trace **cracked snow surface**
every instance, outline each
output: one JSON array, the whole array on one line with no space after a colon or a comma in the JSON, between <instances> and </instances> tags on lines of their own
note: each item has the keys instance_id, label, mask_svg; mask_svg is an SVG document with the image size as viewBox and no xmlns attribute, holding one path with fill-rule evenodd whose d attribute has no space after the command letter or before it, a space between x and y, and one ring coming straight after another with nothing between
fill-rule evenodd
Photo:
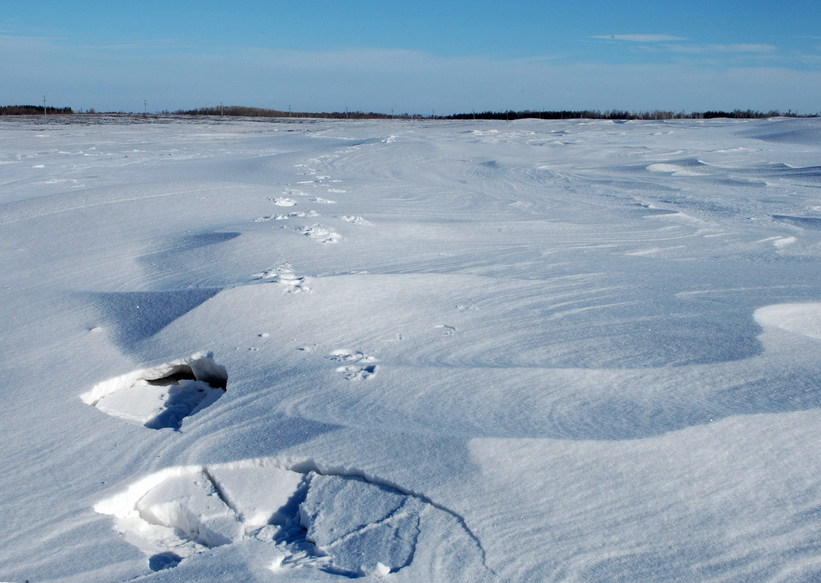
<instances>
[{"instance_id":1,"label":"cracked snow surface","mask_svg":"<svg viewBox=\"0 0 821 583\"><path fill-rule=\"evenodd\" d=\"M320 573L349 577L380 576L398 572L418 561L431 561L436 555L430 547L434 540L447 540L451 551L458 553L447 561L485 565L484 550L459 515L426 499L368 479L356 474L325 474L317 472L313 463L303 463L286 470L277 460L252 460L219 465L174 467L143 478L121 493L94 506L97 512L114 516L114 529L146 555L151 570L160 571L177 567L191 557L208 553L221 546L249 544L253 551L268 556L270 571L313 569ZM486 566L481 569L487 577L493 575Z\"/></svg>"}]
</instances>

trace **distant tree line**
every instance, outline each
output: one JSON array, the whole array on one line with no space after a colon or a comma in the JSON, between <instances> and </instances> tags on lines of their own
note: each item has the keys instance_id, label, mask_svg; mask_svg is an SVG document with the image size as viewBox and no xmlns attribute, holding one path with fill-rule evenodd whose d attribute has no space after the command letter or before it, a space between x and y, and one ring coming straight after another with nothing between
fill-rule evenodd
<instances>
[{"instance_id":1,"label":"distant tree line","mask_svg":"<svg viewBox=\"0 0 821 583\"><path fill-rule=\"evenodd\" d=\"M0 115L33 115L56 114L74 114L72 108L68 107L59 108L50 106L46 107L33 105L10 105L6 106L0 106Z\"/></svg>"},{"instance_id":2,"label":"distant tree line","mask_svg":"<svg viewBox=\"0 0 821 583\"><path fill-rule=\"evenodd\" d=\"M163 111L161 115L206 116L219 116L269 118L356 119L431 119L454 120L514 120L531 118L550 120L574 119L627 120L712 119L717 118L754 119L777 117L817 117L821 114L802 115L791 111L785 113L774 110L766 112L736 109L732 111L712 110L701 112L677 112L656 110L640 112L621 110L523 110L491 111L423 116L404 113L399 115L371 112L354 111L334 112L296 112L273 109L232 105L228 106L219 105L171 112ZM36 105L9 105L0 107L0 115L27 115L74 114L73 108ZM90 109L79 113L86 114L97 114L96 110Z\"/></svg>"},{"instance_id":3,"label":"distant tree line","mask_svg":"<svg viewBox=\"0 0 821 583\"><path fill-rule=\"evenodd\" d=\"M462 120L473 119L498 120L510 120L534 118L555 120L564 119L636 120L702 119L726 118L745 119L757 119L775 117L817 117L817 114L807 115L799 115L791 111L784 113L774 110L766 112L736 109L732 111L676 112L655 110L650 112L632 112L621 110L608 110L603 112L596 110L580 110L576 111L568 110L535 111L531 110L517 111L512 110L499 112L489 111L482 112L462 113L439 117L442 119Z\"/></svg>"},{"instance_id":4,"label":"distant tree line","mask_svg":"<svg viewBox=\"0 0 821 583\"><path fill-rule=\"evenodd\" d=\"M677 112L656 110L641 112L621 110L553 110L491 111L424 116L405 114L398 115L369 112L297 112L242 106L215 106L173 112L178 115L236 116L247 117L290 117L338 119L389 119L393 118L408 119L434 119L457 120L479 119L486 120L513 120L530 118L555 120L560 119L644 120L695 119L729 118L744 119L756 119L774 117L817 117L819 114L801 115L791 111L785 113L775 110L764 112L749 109L745 110L736 109L732 111L713 110L701 112Z\"/></svg>"},{"instance_id":5,"label":"distant tree line","mask_svg":"<svg viewBox=\"0 0 821 583\"><path fill-rule=\"evenodd\" d=\"M278 118L289 117L317 118L322 119L389 119L393 117L403 117L373 112L348 111L342 112L297 112L242 106L216 106L185 110L178 110L173 113L177 115L210 116L257 117L274 117ZM405 113L404 117L410 117Z\"/></svg>"}]
</instances>

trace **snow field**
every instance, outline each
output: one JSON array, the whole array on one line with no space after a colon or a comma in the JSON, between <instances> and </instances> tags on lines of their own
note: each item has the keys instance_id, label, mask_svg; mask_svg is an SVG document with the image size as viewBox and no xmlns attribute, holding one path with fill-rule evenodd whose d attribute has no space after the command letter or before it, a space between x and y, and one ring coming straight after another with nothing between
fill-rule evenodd
<instances>
[{"instance_id":1,"label":"snow field","mask_svg":"<svg viewBox=\"0 0 821 583\"><path fill-rule=\"evenodd\" d=\"M0 121L0 201L2 296L7 331L0 340L5 409L0 579L68 581L326 581L355 577L401 581L811 581L821 575L817 521L821 484L818 479L821 204L818 120L440 123L374 122L261 123L248 121L119 125L56 125L19 121Z\"/></svg>"}]
</instances>

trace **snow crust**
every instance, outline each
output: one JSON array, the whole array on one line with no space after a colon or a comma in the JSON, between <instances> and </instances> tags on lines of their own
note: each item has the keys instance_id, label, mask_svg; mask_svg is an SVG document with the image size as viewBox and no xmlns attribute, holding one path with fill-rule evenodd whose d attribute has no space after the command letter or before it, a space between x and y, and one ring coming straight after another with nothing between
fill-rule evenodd
<instances>
[{"instance_id":1,"label":"snow crust","mask_svg":"<svg viewBox=\"0 0 821 583\"><path fill-rule=\"evenodd\" d=\"M821 121L812 119L614 122L586 120L494 122L167 120L162 123L86 123L80 116L72 121L0 119L0 284L3 470L0 474L0 581L334 581L357 578L415 582L548 581L813 581L821 579L821 414Z\"/></svg>"}]
</instances>

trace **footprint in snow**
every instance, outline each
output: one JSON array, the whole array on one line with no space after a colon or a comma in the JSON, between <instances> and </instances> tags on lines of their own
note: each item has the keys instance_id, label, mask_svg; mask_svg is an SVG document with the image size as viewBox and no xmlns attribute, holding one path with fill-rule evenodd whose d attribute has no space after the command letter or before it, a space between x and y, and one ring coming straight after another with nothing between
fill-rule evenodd
<instances>
[{"instance_id":1,"label":"footprint in snow","mask_svg":"<svg viewBox=\"0 0 821 583\"><path fill-rule=\"evenodd\" d=\"M99 383L80 397L84 402L109 415L153 429L171 428L179 430L185 418L195 414L217 401L226 391L228 377L225 368L214 361L212 353L197 353L188 358L176 360L156 367L134 371Z\"/></svg>"},{"instance_id":2,"label":"footprint in snow","mask_svg":"<svg viewBox=\"0 0 821 583\"><path fill-rule=\"evenodd\" d=\"M362 216L354 215L346 215L339 218L349 223L356 225L368 225L372 224Z\"/></svg>"},{"instance_id":3,"label":"footprint in snow","mask_svg":"<svg viewBox=\"0 0 821 583\"><path fill-rule=\"evenodd\" d=\"M310 226L302 226L296 227L297 232L323 244L334 244L343 240L343 236L320 224L315 224Z\"/></svg>"},{"instance_id":4,"label":"footprint in snow","mask_svg":"<svg viewBox=\"0 0 821 583\"><path fill-rule=\"evenodd\" d=\"M274 215L267 215L258 217L254 219L254 222L264 222L288 220L292 218L319 217L319 213L313 210L302 211L285 214L278 213Z\"/></svg>"},{"instance_id":5,"label":"footprint in snow","mask_svg":"<svg viewBox=\"0 0 821 583\"><path fill-rule=\"evenodd\" d=\"M377 369L377 359L358 351L354 352L344 349L340 349L332 352L328 357L331 360L346 363L336 369L336 371L342 374L348 380L367 380L371 379L376 375Z\"/></svg>"},{"instance_id":6,"label":"footprint in snow","mask_svg":"<svg viewBox=\"0 0 821 583\"><path fill-rule=\"evenodd\" d=\"M445 331L446 332L444 332L446 336L452 336L458 330L455 326L443 324L439 324L441 325L437 325L433 328L437 329L441 329Z\"/></svg>"},{"instance_id":7,"label":"footprint in snow","mask_svg":"<svg viewBox=\"0 0 821 583\"><path fill-rule=\"evenodd\" d=\"M311 291L307 284L307 277L297 277L290 264L286 263L285 264L251 275L256 280L273 283L277 285L288 293L299 293Z\"/></svg>"},{"instance_id":8,"label":"footprint in snow","mask_svg":"<svg viewBox=\"0 0 821 583\"><path fill-rule=\"evenodd\" d=\"M278 197L276 198L270 199L275 205L285 207L295 206L298 202L290 198L284 197Z\"/></svg>"},{"instance_id":9,"label":"footprint in snow","mask_svg":"<svg viewBox=\"0 0 821 583\"><path fill-rule=\"evenodd\" d=\"M404 569L416 561L430 563L420 566L422 572L432 569L452 570L456 574L468 564L487 574L481 544L459 515L424 498L348 473L321 472L311 463L285 469L275 460L260 460L203 466L172 467L135 482L123 492L94 505L98 513L114 516L114 529L147 556L149 568L155 571L173 568L185 561L195 561L215 548L243 544L246 551L267 553L269 570L276 572L293 568L312 568L343 577L382 576Z\"/></svg>"}]
</instances>

